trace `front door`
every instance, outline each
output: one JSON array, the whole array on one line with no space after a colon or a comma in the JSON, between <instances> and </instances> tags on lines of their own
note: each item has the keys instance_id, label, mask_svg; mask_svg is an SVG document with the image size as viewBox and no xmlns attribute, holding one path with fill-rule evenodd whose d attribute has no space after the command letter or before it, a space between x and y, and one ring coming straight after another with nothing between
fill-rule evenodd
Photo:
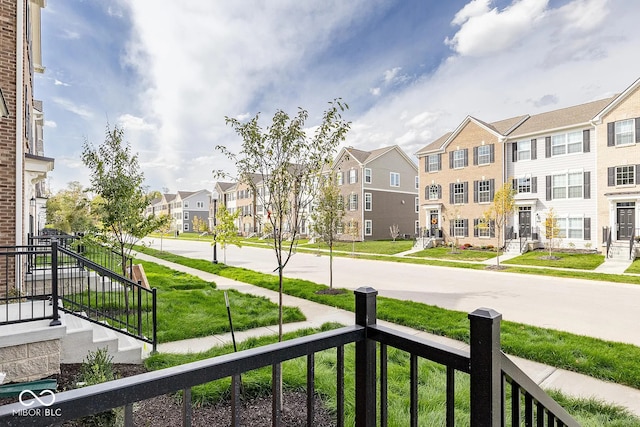
<instances>
[{"instance_id":1,"label":"front door","mask_svg":"<svg viewBox=\"0 0 640 427\"><path fill-rule=\"evenodd\" d=\"M431 210L430 213L430 236L433 237L440 237L439 234L438 215L438 211L436 210Z\"/></svg>"},{"instance_id":2,"label":"front door","mask_svg":"<svg viewBox=\"0 0 640 427\"><path fill-rule=\"evenodd\" d=\"M621 206L619 205L617 209L617 215L618 233L617 240L627 240L632 237L635 225L635 206Z\"/></svg>"},{"instance_id":3,"label":"front door","mask_svg":"<svg viewBox=\"0 0 640 427\"><path fill-rule=\"evenodd\" d=\"M519 208L519 237L531 237L531 208Z\"/></svg>"}]
</instances>

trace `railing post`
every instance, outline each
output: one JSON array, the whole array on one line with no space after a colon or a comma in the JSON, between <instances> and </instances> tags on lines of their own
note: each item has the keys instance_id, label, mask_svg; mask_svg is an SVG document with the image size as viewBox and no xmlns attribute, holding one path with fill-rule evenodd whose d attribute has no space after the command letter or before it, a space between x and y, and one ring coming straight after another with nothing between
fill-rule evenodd
<instances>
[{"instance_id":1,"label":"railing post","mask_svg":"<svg viewBox=\"0 0 640 427\"><path fill-rule=\"evenodd\" d=\"M58 311L59 308L58 303L58 258L58 242L54 239L52 239L51 244L51 262L52 294L52 320L48 326L57 326L61 325L61 323Z\"/></svg>"},{"instance_id":2,"label":"railing post","mask_svg":"<svg viewBox=\"0 0 640 427\"><path fill-rule=\"evenodd\" d=\"M157 353L157 290L156 287L152 288L152 329L153 327L152 336L153 341L152 346L152 350L153 354Z\"/></svg>"},{"instance_id":3,"label":"railing post","mask_svg":"<svg viewBox=\"0 0 640 427\"><path fill-rule=\"evenodd\" d=\"M502 397L502 389L501 385L502 379L501 364L500 331L501 314L491 309L479 308L468 315L470 322L470 387L471 397L470 406L472 427L497 427L501 425Z\"/></svg>"},{"instance_id":4,"label":"railing post","mask_svg":"<svg viewBox=\"0 0 640 427\"><path fill-rule=\"evenodd\" d=\"M355 409L355 422L357 426L361 426L372 427L376 425L376 342L367 338L363 341L357 342L355 346L355 372L356 376L355 381L356 396ZM376 290L370 287L362 287L355 290L355 312L356 324L362 326L367 327L376 324L376 297L378 293Z\"/></svg>"}]
</instances>

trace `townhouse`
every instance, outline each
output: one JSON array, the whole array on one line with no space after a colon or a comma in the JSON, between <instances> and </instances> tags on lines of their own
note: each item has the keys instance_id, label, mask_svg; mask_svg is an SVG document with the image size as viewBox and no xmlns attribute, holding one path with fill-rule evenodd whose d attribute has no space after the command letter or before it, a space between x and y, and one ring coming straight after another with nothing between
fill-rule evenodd
<instances>
[{"instance_id":1,"label":"townhouse","mask_svg":"<svg viewBox=\"0 0 640 427\"><path fill-rule=\"evenodd\" d=\"M545 220L553 208L563 246L596 249L606 238L605 234L611 230L611 240L626 241L638 235L640 191L640 79L619 95L591 102L533 115L525 115L490 123L468 116L453 132L445 134L416 153L420 167L420 223L424 234L476 245L495 244L492 224L483 224L483 214L490 206L495 190L509 180L515 191L515 210L507 226L507 240L516 239L538 246L545 245Z\"/></svg>"},{"instance_id":2,"label":"townhouse","mask_svg":"<svg viewBox=\"0 0 640 427\"><path fill-rule=\"evenodd\" d=\"M160 197L153 200L146 210L146 215L166 215L172 218L169 227L172 232L183 232L198 231L194 225L194 220L200 224L204 224L209 228L210 220L210 215L209 211L211 202L211 193L207 190L201 190L193 192L180 191L176 193L164 193Z\"/></svg>"},{"instance_id":3,"label":"townhouse","mask_svg":"<svg viewBox=\"0 0 640 427\"><path fill-rule=\"evenodd\" d=\"M370 151L359 150L351 147L342 148L336 157L333 166L337 184L344 202L345 210L344 225L337 238L350 241L354 236L357 240L372 240L391 239L390 227L397 226L400 234L413 237L418 227L418 171L416 165L399 146L394 145ZM355 236L350 235L355 231Z\"/></svg>"}]
</instances>

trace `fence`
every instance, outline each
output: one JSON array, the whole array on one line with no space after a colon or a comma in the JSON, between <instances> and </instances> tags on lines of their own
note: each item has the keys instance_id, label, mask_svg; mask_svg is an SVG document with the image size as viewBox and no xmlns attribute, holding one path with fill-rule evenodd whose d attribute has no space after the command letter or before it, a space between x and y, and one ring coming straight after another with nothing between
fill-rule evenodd
<instances>
[{"instance_id":1,"label":"fence","mask_svg":"<svg viewBox=\"0 0 640 427\"><path fill-rule=\"evenodd\" d=\"M480 309L470 314L470 351L460 350L376 325L376 291L371 288L361 288L355 291L355 325L244 351L56 394L55 400L49 407L37 401L28 409L34 416L18 416L23 407L20 402L0 407L0 425L49 425L53 420L44 413L57 415L53 421L57 423L124 406L125 425L133 425L133 403L167 393L183 391L183 426L191 425L192 413L190 387L223 378L232 377L229 425L240 425L239 399L240 375L250 370L272 366L272 425L280 426L280 372L282 362L299 357L307 357L307 425L314 425L313 407L315 396L314 376L315 354L328 349L335 349L337 426L345 425L345 346L355 345L354 372L354 419L357 426L385 426L389 423L387 383L387 348L391 347L409 352L410 425L417 426L420 419L419 403L418 359L428 359L446 367L446 402L443 409L447 426L453 426L456 412L454 375L458 372L470 375L470 426L528 425L579 426L576 421L518 368L500 350L500 315L492 310Z\"/></svg>"}]
</instances>

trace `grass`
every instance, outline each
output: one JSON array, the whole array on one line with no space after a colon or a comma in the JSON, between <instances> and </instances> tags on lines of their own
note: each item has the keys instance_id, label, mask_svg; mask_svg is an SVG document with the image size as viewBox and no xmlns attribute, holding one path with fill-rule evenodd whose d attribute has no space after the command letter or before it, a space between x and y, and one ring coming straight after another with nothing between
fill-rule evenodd
<instances>
[{"instance_id":1,"label":"grass","mask_svg":"<svg viewBox=\"0 0 640 427\"><path fill-rule=\"evenodd\" d=\"M640 274L640 258L636 258L629 268L624 272L627 273Z\"/></svg>"},{"instance_id":2,"label":"grass","mask_svg":"<svg viewBox=\"0 0 640 427\"><path fill-rule=\"evenodd\" d=\"M552 252L552 256L559 259L544 259L550 255L548 251L535 250L523 254L519 256L503 262L505 264L531 265L535 266L554 267L587 270L593 270L604 262L604 255L598 254L570 253L556 252Z\"/></svg>"},{"instance_id":3,"label":"grass","mask_svg":"<svg viewBox=\"0 0 640 427\"><path fill-rule=\"evenodd\" d=\"M397 240L394 242L391 240L383 240L381 241L364 241L358 242L340 241L334 243L334 251L363 253L372 254L384 254L391 255L406 251L413 247L413 240ZM309 249L319 249L328 250L328 246L323 242L318 242L301 247Z\"/></svg>"},{"instance_id":4,"label":"grass","mask_svg":"<svg viewBox=\"0 0 640 427\"><path fill-rule=\"evenodd\" d=\"M493 251L468 249L456 249L454 253L450 247L440 246L441 247L430 248L411 254L412 257L421 257L438 259L455 260L478 261L483 261L491 258L495 258L497 252Z\"/></svg>"},{"instance_id":5,"label":"grass","mask_svg":"<svg viewBox=\"0 0 640 427\"><path fill-rule=\"evenodd\" d=\"M179 272L157 264L136 260L136 262L142 264L151 285L157 288L157 336L159 342L167 342L228 332L230 330L223 291L216 290L214 283L205 281L194 276ZM265 298L241 293L230 289L228 293L235 331L277 324L278 314L278 306ZM284 307L283 314L285 322L303 321L305 317L297 307Z\"/></svg>"},{"instance_id":6,"label":"grass","mask_svg":"<svg viewBox=\"0 0 640 427\"><path fill-rule=\"evenodd\" d=\"M579 335L507 321L503 321L501 333L502 348L507 353L560 368L582 373L596 378L611 381L640 389L640 348L630 344L617 343ZM467 342L469 338L469 324L467 313L443 309L438 307L411 301L404 301L383 297L377 297L377 317L397 324ZM244 269L187 258L147 248L140 248L140 251L167 260L273 290L277 290L277 277ZM351 292L335 295L315 294L317 290L326 289L326 286L304 280L285 278L284 287L285 293L319 303L344 309L354 312L354 298Z\"/></svg>"},{"instance_id":7,"label":"grass","mask_svg":"<svg viewBox=\"0 0 640 427\"><path fill-rule=\"evenodd\" d=\"M421 425L436 426L445 425L446 372L443 366L420 358L418 365L419 396L419 414ZM389 425L409 425L409 354L394 348L388 348L388 403ZM630 426L639 424L640 420L621 408L604 404L595 400L574 399L552 391L553 396L582 426ZM315 354L315 389L329 408L336 412L336 355L335 348ZM149 369L155 370L223 355L234 351L231 345L212 348L205 352L185 355L167 354L155 354L144 362ZM345 425L354 425L354 344L345 346ZM195 404L205 404L227 398L230 394L230 379L226 378L192 388L192 399ZM454 388L456 405L455 420L456 425L469 425L469 376L456 371ZM271 391L271 369L267 367L242 374L243 392L249 396L269 395ZM287 389L306 390L306 358L302 357L283 362L283 387ZM276 335L250 339L239 344L241 351L277 342ZM335 324L324 324L321 329L306 329L284 335L285 340L340 327Z\"/></svg>"}]
</instances>

